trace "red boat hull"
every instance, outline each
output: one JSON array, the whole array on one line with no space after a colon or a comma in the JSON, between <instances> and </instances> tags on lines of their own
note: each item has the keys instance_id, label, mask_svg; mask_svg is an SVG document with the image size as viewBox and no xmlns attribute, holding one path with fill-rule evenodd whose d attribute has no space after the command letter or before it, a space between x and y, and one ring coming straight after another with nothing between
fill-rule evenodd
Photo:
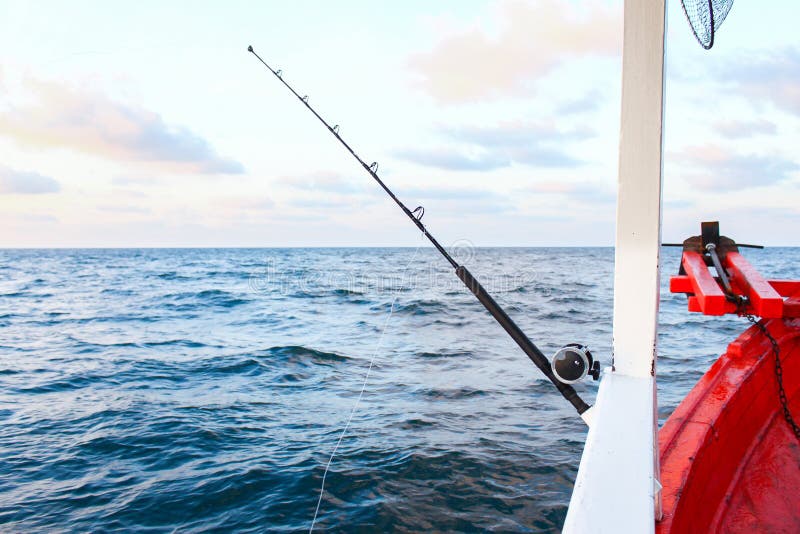
<instances>
[{"instance_id":1,"label":"red boat hull","mask_svg":"<svg viewBox=\"0 0 800 534\"><path fill-rule=\"evenodd\" d=\"M669 418L659 433L663 518L656 526L657 533L714 532L800 532L800 443L784 418L779 398L771 343L755 325L742 334L713 365ZM765 322L766 327L779 344L783 371L783 381L791 413L800 422L800 319L772 319Z\"/></svg>"}]
</instances>

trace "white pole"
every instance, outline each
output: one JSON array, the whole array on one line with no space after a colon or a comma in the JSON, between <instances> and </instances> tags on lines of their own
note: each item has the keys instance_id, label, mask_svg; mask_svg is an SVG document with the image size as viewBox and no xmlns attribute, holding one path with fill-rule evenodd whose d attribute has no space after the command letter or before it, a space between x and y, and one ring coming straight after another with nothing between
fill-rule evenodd
<instances>
[{"instance_id":1,"label":"white pole","mask_svg":"<svg viewBox=\"0 0 800 534\"><path fill-rule=\"evenodd\" d=\"M625 0L621 124L615 263L613 338L613 369L605 373L600 385L585 446L564 528L565 534L589 533L654 532L656 518L660 517L660 486L658 482L657 413L655 372L659 289L659 254L660 248L664 78L665 0Z\"/></svg>"},{"instance_id":2,"label":"white pole","mask_svg":"<svg viewBox=\"0 0 800 534\"><path fill-rule=\"evenodd\" d=\"M617 214L613 324L613 351L612 364L614 372L633 377L652 377L652 441L653 475L656 482L655 505L656 519L661 515L657 426L657 392L656 383L657 333L660 290L660 254L662 211L664 80L666 21L666 0L625 0L620 148Z\"/></svg>"},{"instance_id":3,"label":"white pole","mask_svg":"<svg viewBox=\"0 0 800 534\"><path fill-rule=\"evenodd\" d=\"M623 57L623 72L615 266L613 325L613 370L625 375L641 377L655 375L655 369L659 292L659 256L661 237L661 215L664 67L665 0L625 0L625 19Z\"/></svg>"}]
</instances>

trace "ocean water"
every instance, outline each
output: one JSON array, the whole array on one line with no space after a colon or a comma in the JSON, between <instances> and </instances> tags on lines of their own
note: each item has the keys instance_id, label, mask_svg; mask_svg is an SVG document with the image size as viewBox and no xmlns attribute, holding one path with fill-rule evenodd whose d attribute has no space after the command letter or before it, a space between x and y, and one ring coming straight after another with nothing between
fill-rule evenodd
<instances>
[{"instance_id":1,"label":"ocean water","mask_svg":"<svg viewBox=\"0 0 800 534\"><path fill-rule=\"evenodd\" d=\"M374 361L360 402L326 478L316 529L353 532L470 531L557 532L563 523L586 432L583 423L431 249L232 249L0 250L0 531L307 532L316 508L325 466L362 388L373 355ZM546 354L571 341L587 344L604 364L610 362L613 250L609 248L462 249L461 258ZM665 249L659 356L660 417L664 419L729 342L748 325L743 318L708 318L686 312L685 297L667 293L667 276L678 269L679 249ZM769 278L800 278L800 249L778 248L744 253ZM586 400L594 401L596 382L577 386Z\"/></svg>"}]
</instances>

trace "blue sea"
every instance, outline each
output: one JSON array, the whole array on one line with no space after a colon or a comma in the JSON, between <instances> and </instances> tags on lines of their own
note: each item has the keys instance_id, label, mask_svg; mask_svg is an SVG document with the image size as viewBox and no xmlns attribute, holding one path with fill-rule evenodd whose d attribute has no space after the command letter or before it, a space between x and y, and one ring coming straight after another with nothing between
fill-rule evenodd
<instances>
[{"instance_id":1,"label":"blue sea","mask_svg":"<svg viewBox=\"0 0 800 534\"><path fill-rule=\"evenodd\" d=\"M360 400L327 474L315 530L342 532L496 531L511 532L557 532L563 523L586 432L584 424L431 249L174 249L0 250L0 532L231 532L307 532L317 507L324 470L356 403ZM605 365L610 361L612 309L613 248L480 248L461 251L462 259L546 354L571 341L586 344ZM665 249L659 340L659 401L662 422L732 338L748 325L741 317L709 318L686 312L685 296L668 294L667 278L678 269L679 249ZM800 278L800 248L777 248L744 253L767 277ZM577 388L592 403L598 385L590 381Z\"/></svg>"}]
</instances>

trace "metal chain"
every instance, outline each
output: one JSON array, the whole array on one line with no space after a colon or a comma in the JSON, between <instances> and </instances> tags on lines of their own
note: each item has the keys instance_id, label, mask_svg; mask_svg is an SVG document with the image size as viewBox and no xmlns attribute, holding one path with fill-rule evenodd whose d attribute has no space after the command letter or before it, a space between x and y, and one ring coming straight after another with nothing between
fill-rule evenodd
<instances>
[{"instance_id":1,"label":"metal chain","mask_svg":"<svg viewBox=\"0 0 800 534\"><path fill-rule=\"evenodd\" d=\"M762 322L758 321L752 314L746 313L741 313L745 318L759 329L767 338L771 342L775 363L775 374L778 387L780 401L784 417L799 441L800 439L800 428L790 413L788 400L783 383L783 373L779 346L776 340L768 331Z\"/></svg>"}]
</instances>

